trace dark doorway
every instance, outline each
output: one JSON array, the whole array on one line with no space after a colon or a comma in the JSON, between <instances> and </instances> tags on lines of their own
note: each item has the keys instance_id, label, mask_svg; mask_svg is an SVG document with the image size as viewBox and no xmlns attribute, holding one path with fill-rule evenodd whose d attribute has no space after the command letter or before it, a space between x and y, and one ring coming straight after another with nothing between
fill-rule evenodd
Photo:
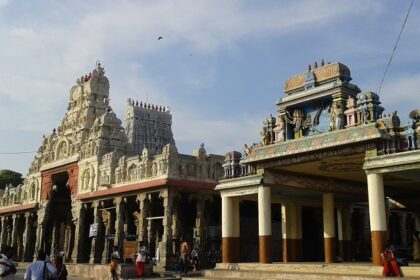
<instances>
[{"instance_id":1,"label":"dark doorway","mask_svg":"<svg viewBox=\"0 0 420 280\"><path fill-rule=\"evenodd\" d=\"M52 256L61 251L65 251L68 257L71 253L72 247L70 236L74 235L70 233L74 230L72 223L71 204L71 191L67 184L68 180L68 176L67 172L63 172L52 175L52 186L51 190L47 216L45 246L45 251ZM66 231L71 231L66 233Z\"/></svg>"},{"instance_id":2,"label":"dark doorway","mask_svg":"<svg viewBox=\"0 0 420 280\"><path fill-rule=\"evenodd\" d=\"M309 207L302 207L302 226L303 260L306 261L324 261L324 249L323 226L323 213L321 208Z\"/></svg>"},{"instance_id":3,"label":"dark doorway","mask_svg":"<svg viewBox=\"0 0 420 280\"><path fill-rule=\"evenodd\" d=\"M259 243L258 234L258 205L256 201L242 201L240 204L240 262L259 262L259 252L258 241Z\"/></svg>"}]
</instances>

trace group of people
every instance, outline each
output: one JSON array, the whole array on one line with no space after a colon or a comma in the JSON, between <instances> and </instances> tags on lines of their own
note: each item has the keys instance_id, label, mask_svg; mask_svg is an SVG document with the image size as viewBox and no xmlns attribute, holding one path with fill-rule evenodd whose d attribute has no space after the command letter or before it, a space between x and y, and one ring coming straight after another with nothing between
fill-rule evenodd
<instances>
[{"instance_id":1,"label":"group of people","mask_svg":"<svg viewBox=\"0 0 420 280\"><path fill-rule=\"evenodd\" d=\"M24 277L25 280L66 280L68 273L65 265L63 262L64 255L60 253L51 261L47 254L42 250L37 251L37 259L33 263L29 264L26 270ZM12 247L6 245L1 248L0 271L0 280L14 280L16 272L17 272L15 264L12 260L14 253L15 249Z\"/></svg>"}]
</instances>

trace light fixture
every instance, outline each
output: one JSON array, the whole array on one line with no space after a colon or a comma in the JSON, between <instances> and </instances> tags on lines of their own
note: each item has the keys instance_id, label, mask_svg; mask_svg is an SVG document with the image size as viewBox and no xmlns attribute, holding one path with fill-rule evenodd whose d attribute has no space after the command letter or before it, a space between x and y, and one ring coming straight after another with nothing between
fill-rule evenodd
<instances>
[{"instance_id":1,"label":"light fixture","mask_svg":"<svg viewBox=\"0 0 420 280\"><path fill-rule=\"evenodd\" d=\"M54 191L57 191L57 185L54 184L52 187L53 192Z\"/></svg>"}]
</instances>

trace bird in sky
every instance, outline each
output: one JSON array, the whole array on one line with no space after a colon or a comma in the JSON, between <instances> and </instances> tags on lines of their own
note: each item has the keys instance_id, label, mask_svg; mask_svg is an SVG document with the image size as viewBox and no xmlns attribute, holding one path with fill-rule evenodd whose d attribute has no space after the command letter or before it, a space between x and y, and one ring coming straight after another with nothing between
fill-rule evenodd
<instances>
[{"instance_id":1,"label":"bird in sky","mask_svg":"<svg viewBox=\"0 0 420 280\"><path fill-rule=\"evenodd\" d=\"M159 36L158 39L159 40L163 39L163 37Z\"/></svg>"}]
</instances>

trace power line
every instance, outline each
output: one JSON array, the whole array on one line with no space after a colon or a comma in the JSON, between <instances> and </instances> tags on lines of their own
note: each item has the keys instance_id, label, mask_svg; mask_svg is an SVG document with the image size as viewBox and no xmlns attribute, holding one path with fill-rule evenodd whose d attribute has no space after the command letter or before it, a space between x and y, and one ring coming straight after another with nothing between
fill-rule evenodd
<instances>
[{"instance_id":1,"label":"power line","mask_svg":"<svg viewBox=\"0 0 420 280\"><path fill-rule=\"evenodd\" d=\"M412 0L405 18L401 29L397 39L391 55L387 65L378 89L378 94L380 94L382 87L383 82L387 73L391 63L397 47L399 41L403 31L409 15L414 2L414 0Z\"/></svg>"},{"instance_id":2,"label":"power line","mask_svg":"<svg viewBox=\"0 0 420 280\"><path fill-rule=\"evenodd\" d=\"M35 153L38 151L22 151L18 152L0 152L0 155L9 155L20 154L24 154Z\"/></svg>"}]
</instances>

